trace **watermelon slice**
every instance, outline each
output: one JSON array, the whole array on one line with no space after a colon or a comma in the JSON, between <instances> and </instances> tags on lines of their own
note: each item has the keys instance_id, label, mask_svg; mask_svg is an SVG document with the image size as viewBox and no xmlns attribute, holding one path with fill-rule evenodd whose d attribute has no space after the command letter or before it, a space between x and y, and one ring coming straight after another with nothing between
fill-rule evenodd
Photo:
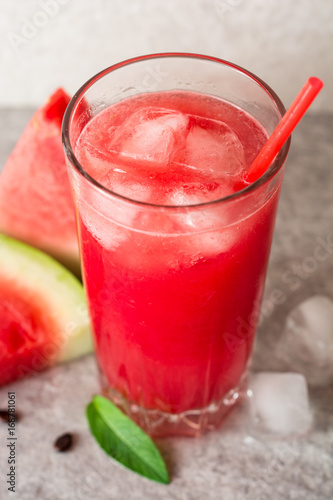
<instances>
[{"instance_id":1,"label":"watermelon slice","mask_svg":"<svg viewBox=\"0 0 333 500\"><path fill-rule=\"evenodd\" d=\"M29 374L38 372L55 363L70 360L92 351L92 343L86 304L83 287L76 277L50 256L19 241L0 234L0 386Z\"/></svg>"},{"instance_id":2,"label":"watermelon slice","mask_svg":"<svg viewBox=\"0 0 333 500\"><path fill-rule=\"evenodd\" d=\"M54 257L79 275L79 257L74 206L61 141L61 128L62 118L70 98L62 89L58 89L50 98L46 104L37 111L27 126L7 161L3 171L0 176L0 232L4 233L45 251Z\"/></svg>"}]
</instances>

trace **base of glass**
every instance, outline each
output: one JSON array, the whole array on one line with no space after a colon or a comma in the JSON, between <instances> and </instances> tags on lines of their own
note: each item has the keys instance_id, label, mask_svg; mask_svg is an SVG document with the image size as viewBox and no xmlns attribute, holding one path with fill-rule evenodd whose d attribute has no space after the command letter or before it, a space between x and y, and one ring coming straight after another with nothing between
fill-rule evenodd
<instances>
[{"instance_id":1,"label":"base of glass","mask_svg":"<svg viewBox=\"0 0 333 500\"><path fill-rule=\"evenodd\" d=\"M221 400L212 402L206 407L198 409L189 410L178 414L164 412L160 410L143 408L134 402L129 401L117 391L113 388L107 385L105 378L101 373L101 382L103 394L115 404L147 433L152 437L183 436L196 437L206 432L217 429L222 423L226 416L234 406L241 401L246 393L248 382L247 374L244 375L239 385L228 392Z\"/></svg>"}]
</instances>

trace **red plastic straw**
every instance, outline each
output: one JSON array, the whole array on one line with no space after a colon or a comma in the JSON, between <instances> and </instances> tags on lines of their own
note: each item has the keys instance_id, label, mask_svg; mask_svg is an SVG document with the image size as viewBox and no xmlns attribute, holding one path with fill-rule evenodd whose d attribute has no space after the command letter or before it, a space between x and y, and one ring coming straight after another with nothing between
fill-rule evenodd
<instances>
[{"instance_id":1,"label":"red plastic straw","mask_svg":"<svg viewBox=\"0 0 333 500\"><path fill-rule=\"evenodd\" d=\"M314 77L310 77L305 84L277 126L260 152L251 165L245 177L246 181L250 183L255 181L264 174L273 161L275 157L280 150L311 104L323 86L323 82L318 78Z\"/></svg>"}]
</instances>

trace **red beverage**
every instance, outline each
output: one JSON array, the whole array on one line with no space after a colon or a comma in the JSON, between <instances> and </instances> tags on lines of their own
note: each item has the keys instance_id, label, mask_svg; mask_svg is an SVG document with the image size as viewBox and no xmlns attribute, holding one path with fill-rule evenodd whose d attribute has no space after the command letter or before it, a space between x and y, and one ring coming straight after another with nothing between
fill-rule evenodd
<instances>
[{"instance_id":1,"label":"red beverage","mask_svg":"<svg viewBox=\"0 0 333 500\"><path fill-rule=\"evenodd\" d=\"M267 140L268 134L258 120L233 103L203 93L181 90L139 94L104 107L75 132L73 150L81 169L88 174L90 184L71 170L72 182L76 199L83 272L93 326L97 359L102 373L104 390L115 402L152 434L175 433L195 434L219 424L224 413L237 399L245 384L246 373L253 345L273 231L282 173L252 189L243 181L246 171Z\"/></svg>"}]
</instances>

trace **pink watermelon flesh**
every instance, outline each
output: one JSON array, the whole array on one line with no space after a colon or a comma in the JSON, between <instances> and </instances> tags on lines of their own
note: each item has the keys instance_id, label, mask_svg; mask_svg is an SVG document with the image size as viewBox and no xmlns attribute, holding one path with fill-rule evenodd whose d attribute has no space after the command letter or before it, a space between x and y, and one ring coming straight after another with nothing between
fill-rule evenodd
<instances>
[{"instance_id":1,"label":"pink watermelon flesh","mask_svg":"<svg viewBox=\"0 0 333 500\"><path fill-rule=\"evenodd\" d=\"M28 288L16 285L1 276L0 283L0 316L1 320L0 329L0 386L33 373L39 372L52 364L56 358L61 348L63 340L59 335L59 329L48 312L48 308L44 303L43 297L31 293Z\"/></svg>"},{"instance_id":2,"label":"pink watermelon flesh","mask_svg":"<svg viewBox=\"0 0 333 500\"><path fill-rule=\"evenodd\" d=\"M79 269L79 258L76 227L74 206L61 141L61 122L70 98L62 89L58 89L50 98L46 104L38 110L28 124L8 160L0 177L0 231L49 253L77 273Z\"/></svg>"}]
</instances>

